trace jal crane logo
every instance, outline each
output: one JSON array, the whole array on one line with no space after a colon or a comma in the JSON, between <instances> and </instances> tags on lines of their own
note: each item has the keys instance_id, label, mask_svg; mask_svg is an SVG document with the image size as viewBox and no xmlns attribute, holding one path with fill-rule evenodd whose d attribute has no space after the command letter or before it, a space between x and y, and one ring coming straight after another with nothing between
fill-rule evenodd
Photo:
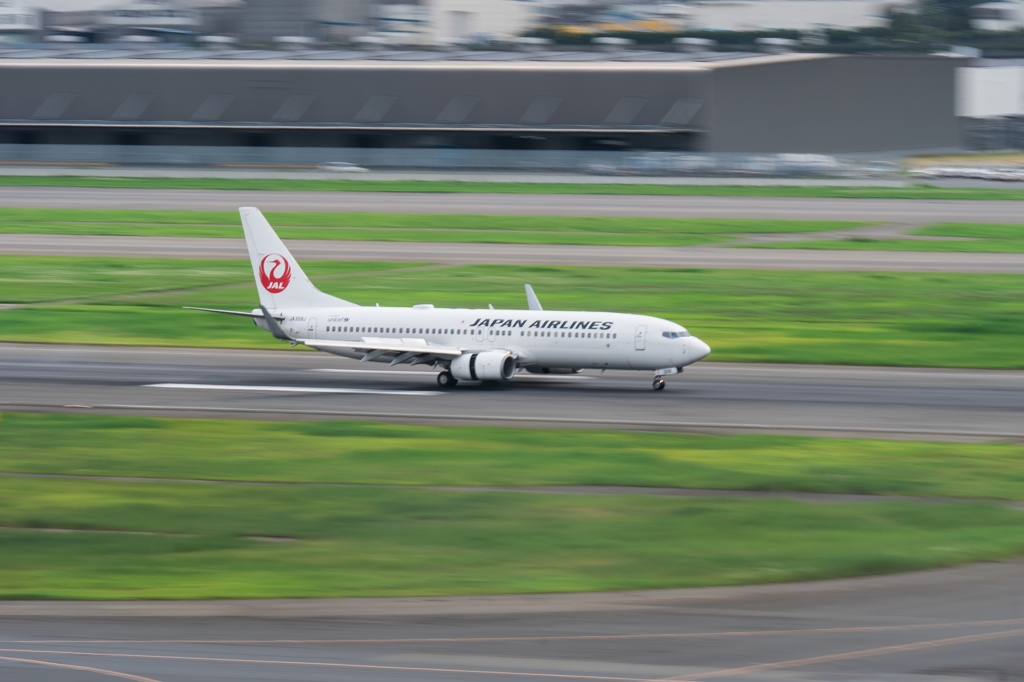
<instances>
[{"instance_id":1,"label":"jal crane logo","mask_svg":"<svg viewBox=\"0 0 1024 682\"><path fill-rule=\"evenodd\" d=\"M287 259L279 254L269 254L263 258L260 264L259 275L261 283L264 289L272 293L280 293L286 289L291 279L291 268Z\"/></svg>"}]
</instances>

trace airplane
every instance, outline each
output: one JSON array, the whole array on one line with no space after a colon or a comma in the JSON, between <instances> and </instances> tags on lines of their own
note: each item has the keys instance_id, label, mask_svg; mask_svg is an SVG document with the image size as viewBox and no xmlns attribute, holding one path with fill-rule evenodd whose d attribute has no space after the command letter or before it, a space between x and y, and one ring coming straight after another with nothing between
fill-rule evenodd
<instances>
[{"instance_id":1,"label":"airplane","mask_svg":"<svg viewBox=\"0 0 1024 682\"><path fill-rule=\"evenodd\" d=\"M586 369L654 370L653 390L665 389L664 378L710 355L710 347L678 324L651 316L603 312L544 310L529 283L525 287L529 310L467 309L436 308L431 304L417 304L410 307L366 307L321 292L314 286L261 212L255 207L241 207L239 211L261 305L250 312L190 307L186 309L248 317L259 327L281 340L364 362L387 362L391 365L431 365L440 371L436 378L439 387L452 388L461 380L507 382L520 370L540 374L574 374Z\"/></svg>"}]
</instances>

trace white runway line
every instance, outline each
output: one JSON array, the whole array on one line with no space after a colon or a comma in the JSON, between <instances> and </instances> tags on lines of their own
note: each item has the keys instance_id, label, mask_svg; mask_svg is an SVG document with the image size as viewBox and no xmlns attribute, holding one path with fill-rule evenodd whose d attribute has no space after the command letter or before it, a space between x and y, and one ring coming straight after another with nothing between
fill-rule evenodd
<instances>
[{"instance_id":1,"label":"white runway line","mask_svg":"<svg viewBox=\"0 0 1024 682\"><path fill-rule=\"evenodd\" d=\"M144 387L204 390L247 391L268 392L314 393L335 394L362 394L385 395L414 396L432 396L445 395L444 392L434 391L383 390L379 389L341 388L303 387L271 386L227 385L167 383L146 384Z\"/></svg>"}]
</instances>

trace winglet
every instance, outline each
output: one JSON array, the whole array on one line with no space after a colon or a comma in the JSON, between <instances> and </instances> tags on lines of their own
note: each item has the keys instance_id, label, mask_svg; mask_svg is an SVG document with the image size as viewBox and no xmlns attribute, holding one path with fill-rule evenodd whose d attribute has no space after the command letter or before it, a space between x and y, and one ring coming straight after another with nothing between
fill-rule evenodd
<instances>
[{"instance_id":1,"label":"winglet","mask_svg":"<svg viewBox=\"0 0 1024 682\"><path fill-rule=\"evenodd\" d=\"M263 313L263 319L266 323L270 331L274 337L283 340L295 342L295 340L284 331L276 319L269 312L266 307L261 305L260 308Z\"/></svg>"},{"instance_id":2,"label":"winglet","mask_svg":"<svg viewBox=\"0 0 1024 682\"><path fill-rule=\"evenodd\" d=\"M543 309L531 285L527 283L525 287L528 304L530 310L542 311Z\"/></svg>"}]
</instances>

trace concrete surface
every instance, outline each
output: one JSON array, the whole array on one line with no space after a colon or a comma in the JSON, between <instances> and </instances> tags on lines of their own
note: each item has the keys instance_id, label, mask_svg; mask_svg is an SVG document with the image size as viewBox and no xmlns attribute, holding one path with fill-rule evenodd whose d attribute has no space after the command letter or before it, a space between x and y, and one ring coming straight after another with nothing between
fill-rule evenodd
<instances>
[{"instance_id":1,"label":"concrete surface","mask_svg":"<svg viewBox=\"0 0 1024 682\"><path fill-rule=\"evenodd\" d=\"M0 410L84 412L260 419L356 419L433 424L487 424L558 428L606 428L719 433L778 433L947 440L1018 440L1024 438L1024 372L702 363L687 368L683 375L668 378L667 390L652 392L650 373L618 371L567 376L518 375L509 385L490 386L464 381L453 390L439 391L431 370L360 363L320 353L299 351L248 351L19 344L0 344ZM157 387L153 384L186 384L178 387Z\"/></svg>"},{"instance_id":2,"label":"concrete surface","mask_svg":"<svg viewBox=\"0 0 1024 682\"><path fill-rule=\"evenodd\" d=\"M898 575L793 584L587 594L369 599L178 602L0 602L0 678L14 682L83 682L113 677L143 682L276 681L429 682L510 680L742 680L748 682L894 682L1020 680L1024 672L1024 562L1017 560Z\"/></svg>"}]
</instances>

